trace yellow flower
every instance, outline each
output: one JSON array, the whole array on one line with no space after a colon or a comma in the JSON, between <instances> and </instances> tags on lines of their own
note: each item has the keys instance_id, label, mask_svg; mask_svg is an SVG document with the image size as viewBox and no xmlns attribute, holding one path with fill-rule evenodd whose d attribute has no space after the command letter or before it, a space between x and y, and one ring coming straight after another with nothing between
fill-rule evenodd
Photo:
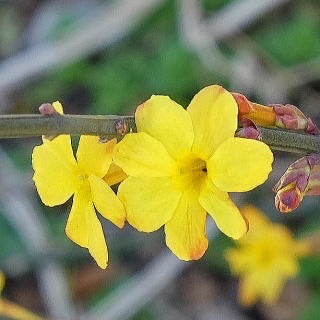
<instances>
[{"instance_id":1,"label":"yellow flower","mask_svg":"<svg viewBox=\"0 0 320 320\"><path fill-rule=\"evenodd\" d=\"M137 108L135 116L138 133L129 134L115 147L114 160L129 176L119 187L118 194L126 209L128 222L140 231L151 232L165 225L166 244L182 260L199 259L207 249L208 243L205 228L207 212L211 215L220 230L229 236L237 239L247 231L247 225L237 208L229 197L227 192L240 192L250 190L267 180L273 158L271 151L266 145L258 141L233 137L237 126L237 105L231 94L221 87L216 85L204 88L192 100L187 110L166 96L154 96Z\"/></svg>"},{"instance_id":2,"label":"yellow flower","mask_svg":"<svg viewBox=\"0 0 320 320\"><path fill-rule=\"evenodd\" d=\"M240 278L239 293L240 303L246 306L250 306L257 302L258 299L267 304L272 304L276 302L287 279L294 278L297 274L299 270L298 257L308 254L310 248L305 240L295 240L289 229L282 225L273 223L256 208L252 206L247 206L242 211L243 215L248 219L250 226L249 232L237 242L237 247L226 251L225 255L231 269L232 273Z\"/></svg>"},{"instance_id":3,"label":"yellow flower","mask_svg":"<svg viewBox=\"0 0 320 320\"><path fill-rule=\"evenodd\" d=\"M90 136L81 136L75 160L71 144L71 139L69 135L61 135L51 141L43 138L43 144L34 148L32 158L33 167L35 172L33 178L38 192L43 203L49 206L59 205L65 202L73 195L73 203L66 227L66 233L69 238L80 246L87 248L100 267L105 269L108 259L108 253L103 231L101 224L96 214L95 209L105 218L109 220L119 227L124 227L125 213L123 206L107 183L108 179L108 169L111 168L113 150L116 143L115 139L111 140L106 143L99 143L98 137ZM57 102L52 105L58 112L62 113L62 106ZM116 181L114 165L111 180Z\"/></svg>"},{"instance_id":4,"label":"yellow flower","mask_svg":"<svg viewBox=\"0 0 320 320\"><path fill-rule=\"evenodd\" d=\"M2 297L2 291L4 287L5 283L5 277L4 273L0 270L0 319L24 320L45 320L19 305L10 301L9 301Z\"/></svg>"}]
</instances>

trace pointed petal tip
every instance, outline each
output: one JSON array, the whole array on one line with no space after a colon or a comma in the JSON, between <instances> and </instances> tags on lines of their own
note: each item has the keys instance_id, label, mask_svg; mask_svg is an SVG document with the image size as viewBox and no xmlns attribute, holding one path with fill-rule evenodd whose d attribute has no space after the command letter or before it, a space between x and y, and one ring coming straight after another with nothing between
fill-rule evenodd
<instances>
[{"instance_id":1,"label":"pointed petal tip","mask_svg":"<svg viewBox=\"0 0 320 320\"><path fill-rule=\"evenodd\" d=\"M202 241L204 242L200 244L202 245L200 246L191 252L190 253L190 260L198 260L203 257L208 248L208 240L206 241Z\"/></svg>"},{"instance_id":2,"label":"pointed petal tip","mask_svg":"<svg viewBox=\"0 0 320 320\"><path fill-rule=\"evenodd\" d=\"M225 230L221 230L224 234L231 238L235 240L238 240L248 233L249 229L249 224L248 220L240 213L242 217L242 218L239 222L238 220L238 225L233 228L232 230L228 230L228 232L225 232Z\"/></svg>"},{"instance_id":3,"label":"pointed petal tip","mask_svg":"<svg viewBox=\"0 0 320 320\"><path fill-rule=\"evenodd\" d=\"M62 104L58 101L56 101L52 103L52 105L56 112L60 114L64 114L63 108Z\"/></svg>"},{"instance_id":4,"label":"pointed petal tip","mask_svg":"<svg viewBox=\"0 0 320 320\"><path fill-rule=\"evenodd\" d=\"M206 252L208 248L208 239L204 240L203 239L202 243L199 243L199 246L195 248L190 248L190 252L186 252L185 249L183 253L181 250L181 252L174 249L170 248L170 246L167 242L167 245L174 255L179 259L183 261L193 261L198 260L202 258Z\"/></svg>"},{"instance_id":5,"label":"pointed petal tip","mask_svg":"<svg viewBox=\"0 0 320 320\"><path fill-rule=\"evenodd\" d=\"M114 224L120 228L122 228L124 224L126 214L125 209L123 205L119 199L107 183L102 179L91 174L88 178L90 185L92 197L93 202L96 209L104 218L110 221Z\"/></svg>"},{"instance_id":6,"label":"pointed petal tip","mask_svg":"<svg viewBox=\"0 0 320 320\"><path fill-rule=\"evenodd\" d=\"M102 269L106 269L108 265L108 261L99 261L95 260L98 266Z\"/></svg>"},{"instance_id":7,"label":"pointed petal tip","mask_svg":"<svg viewBox=\"0 0 320 320\"><path fill-rule=\"evenodd\" d=\"M120 221L119 219L119 222L117 222L116 226L121 229L125 226L125 222L126 220L124 217L124 219Z\"/></svg>"}]
</instances>

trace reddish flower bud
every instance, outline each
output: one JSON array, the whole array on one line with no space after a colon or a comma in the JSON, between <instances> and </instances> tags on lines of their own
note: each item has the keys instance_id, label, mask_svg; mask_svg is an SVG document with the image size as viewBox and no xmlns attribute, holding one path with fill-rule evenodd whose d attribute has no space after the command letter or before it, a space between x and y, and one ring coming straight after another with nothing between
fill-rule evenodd
<instances>
[{"instance_id":1,"label":"reddish flower bud","mask_svg":"<svg viewBox=\"0 0 320 320\"><path fill-rule=\"evenodd\" d=\"M51 103L45 103L41 104L39 108L39 112L43 115L49 116L50 115L55 115L59 113L54 109L54 108Z\"/></svg>"},{"instance_id":2,"label":"reddish flower bud","mask_svg":"<svg viewBox=\"0 0 320 320\"><path fill-rule=\"evenodd\" d=\"M260 140L260 131L254 126L246 126L242 128L241 128L236 132L236 136L238 137L245 138L249 139Z\"/></svg>"},{"instance_id":3,"label":"reddish flower bud","mask_svg":"<svg viewBox=\"0 0 320 320\"><path fill-rule=\"evenodd\" d=\"M308 121L307 126L305 130L305 132L313 135L320 135L320 131L316 124L309 118L307 119Z\"/></svg>"},{"instance_id":4,"label":"reddish flower bud","mask_svg":"<svg viewBox=\"0 0 320 320\"><path fill-rule=\"evenodd\" d=\"M276 120L275 124L277 127L289 129L299 130L303 130L307 133L316 135L320 135L320 132L316 125L312 121L311 119L306 117L296 106L289 104L284 105L278 104L269 105L273 108L276 115Z\"/></svg>"},{"instance_id":5,"label":"reddish flower bud","mask_svg":"<svg viewBox=\"0 0 320 320\"><path fill-rule=\"evenodd\" d=\"M282 104L273 104L266 106L249 101L245 96L239 93L232 93L232 94L238 105L238 116L240 123L248 126L248 120L252 122L257 126L273 127L272 126L281 128L297 130L302 130L309 134L320 135L320 131L310 118L307 118L296 106L289 104L284 105Z\"/></svg>"},{"instance_id":6,"label":"reddish flower bud","mask_svg":"<svg viewBox=\"0 0 320 320\"><path fill-rule=\"evenodd\" d=\"M270 107L255 103L250 101L243 95L239 93L232 93L233 96L237 103L238 107L238 118L241 123L246 123L247 119L251 120L255 125L262 126L274 126L276 118L273 109Z\"/></svg>"},{"instance_id":7,"label":"reddish flower bud","mask_svg":"<svg viewBox=\"0 0 320 320\"><path fill-rule=\"evenodd\" d=\"M288 213L296 209L299 205L302 200L303 196L303 195L297 187L295 183L293 182L281 190L281 192L277 192L276 196L275 197L275 205L278 211L282 212L283 213Z\"/></svg>"},{"instance_id":8,"label":"reddish flower bud","mask_svg":"<svg viewBox=\"0 0 320 320\"><path fill-rule=\"evenodd\" d=\"M276 192L275 203L276 208L281 212L286 213L290 212L297 208L305 195L320 195L320 154L311 154L298 160L288 167L287 171L283 175L273 189Z\"/></svg>"}]
</instances>

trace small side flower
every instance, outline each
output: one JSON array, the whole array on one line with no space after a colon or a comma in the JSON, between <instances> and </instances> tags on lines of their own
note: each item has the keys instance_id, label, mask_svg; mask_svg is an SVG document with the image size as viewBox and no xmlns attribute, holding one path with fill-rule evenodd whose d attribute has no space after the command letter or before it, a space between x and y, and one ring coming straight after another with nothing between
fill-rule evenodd
<instances>
[{"instance_id":1,"label":"small side flower","mask_svg":"<svg viewBox=\"0 0 320 320\"><path fill-rule=\"evenodd\" d=\"M297 276L299 269L298 258L310 254L310 247L308 242L304 240L295 240L290 230L283 225L273 223L259 210L252 206L247 206L242 210L242 214L248 219L250 226L248 233L237 242L235 248L226 250L225 255L234 276L239 277L240 281L239 286L239 299L241 304L248 307L253 305L259 300L268 305L273 304L277 301L287 280Z\"/></svg>"},{"instance_id":2,"label":"small side flower","mask_svg":"<svg viewBox=\"0 0 320 320\"><path fill-rule=\"evenodd\" d=\"M81 136L75 160L71 144L71 139L69 135L60 135L51 141L43 137L43 144L34 148L32 156L32 163L34 171L33 179L42 202L49 206L61 205L73 195L73 203L66 227L66 233L69 238L80 246L87 248L94 259L101 268L106 268L108 260L108 251L102 227L96 213L95 209L105 218L122 228L125 220L125 212L123 206L106 181L118 181L122 171L112 165L113 150L116 144L116 139L111 140L106 143L99 143L99 138L92 136ZM62 105L57 102L52 105L58 112L62 114ZM112 167L113 178L109 179L108 172Z\"/></svg>"}]
</instances>

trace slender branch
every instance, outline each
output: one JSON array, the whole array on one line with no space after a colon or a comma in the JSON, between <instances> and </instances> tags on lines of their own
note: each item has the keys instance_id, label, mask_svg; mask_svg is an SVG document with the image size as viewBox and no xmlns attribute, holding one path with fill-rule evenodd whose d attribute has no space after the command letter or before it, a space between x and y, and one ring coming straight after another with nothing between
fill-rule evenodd
<instances>
[{"instance_id":1,"label":"slender branch","mask_svg":"<svg viewBox=\"0 0 320 320\"><path fill-rule=\"evenodd\" d=\"M261 141L267 144L270 148L274 150L278 150L291 153L304 154L316 153L320 153L320 136L302 133L283 129L275 128L270 128L258 127L259 132L260 130Z\"/></svg>"},{"instance_id":2,"label":"slender branch","mask_svg":"<svg viewBox=\"0 0 320 320\"><path fill-rule=\"evenodd\" d=\"M127 133L136 131L136 128L133 116L125 116L107 115L103 116L81 115L31 115L28 114L24 115L0 115L0 138L19 138L32 137L44 135L53 137L60 134L83 135L95 135L107 138L116 137L120 138ZM293 153L303 154L316 153L320 153L320 137L313 135L277 128L272 128L258 127L262 141L267 144L273 149Z\"/></svg>"},{"instance_id":3,"label":"slender branch","mask_svg":"<svg viewBox=\"0 0 320 320\"><path fill-rule=\"evenodd\" d=\"M32 137L44 135L53 137L60 134L83 135L95 135L105 137L111 137L120 136L132 131L136 130L134 121L134 117L126 116L119 116L109 115L103 116L81 115L53 115L49 116L41 115L36 115L23 114L19 115L0 115L0 138L15 138Z\"/></svg>"}]
</instances>

